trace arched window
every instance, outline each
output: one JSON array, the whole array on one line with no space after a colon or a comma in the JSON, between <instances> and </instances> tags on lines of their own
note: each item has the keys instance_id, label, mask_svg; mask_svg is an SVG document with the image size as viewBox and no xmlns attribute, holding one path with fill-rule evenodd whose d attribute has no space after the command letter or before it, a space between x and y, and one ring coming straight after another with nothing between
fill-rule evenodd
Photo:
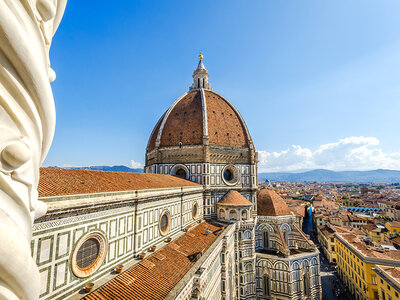
<instances>
[{"instance_id":1,"label":"arched window","mask_svg":"<svg viewBox=\"0 0 400 300\"><path fill-rule=\"evenodd\" d=\"M245 239L251 239L251 232L249 231L245 231L244 236Z\"/></svg>"},{"instance_id":2,"label":"arched window","mask_svg":"<svg viewBox=\"0 0 400 300\"><path fill-rule=\"evenodd\" d=\"M203 78L202 82L203 80L203 89L205 86L205 79Z\"/></svg>"},{"instance_id":3,"label":"arched window","mask_svg":"<svg viewBox=\"0 0 400 300\"><path fill-rule=\"evenodd\" d=\"M264 241L264 249L268 249L269 247L269 236L267 231L264 231L264 235L263 233L264 239L263 239Z\"/></svg>"},{"instance_id":4,"label":"arched window","mask_svg":"<svg viewBox=\"0 0 400 300\"><path fill-rule=\"evenodd\" d=\"M202 87L200 85L200 78L198 78L198 88Z\"/></svg>"},{"instance_id":5,"label":"arched window","mask_svg":"<svg viewBox=\"0 0 400 300\"><path fill-rule=\"evenodd\" d=\"M219 217L220 219L224 219L225 217L225 210L224 209L220 209L219 213Z\"/></svg>"},{"instance_id":6,"label":"arched window","mask_svg":"<svg viewBox=\"0 0 400 300\"><path fill-rule=\"evenodd\" d=\"M237 214L236 210L231 210L229 214L230 218L230 220L237 220Z\"/></svg>"},{"instance_id":7,"label":"arched window","mask_svg":"<svg viewBox=\"0 0 400 300\"><path fill-rule=\"evenodd\" d=\"M264 275L263 278L263 293L265 296L269 296L270 294L270 280L268 275Z\"/></svg>"},{"instance_id":8,"label":"arched window","mask_svg":"<svg viewBox=\"0 0 400 300\"><path fill-rule=\"evenodd\" d=\"M253 271L253 268L251 263L250 263L246 265L246 271L248 272Z\"/></svg>"},{"instance_id":9,"label":"arched window","mask_svg":"<svg viewBox=\"0 0 400 300\"><path fill-rule=\"evenodd\" d=\"M242 213L242 220L247 220L248 216L247 215L247 210L243 210Z\"/></svg>"},{"instance_id":10,"label":"arched window","mask_svg":"<svg viewBox=\"0 0 400 300\"><path fill-rule=\"evenodd\" d=\"M304 274L303 278L304 290L304 294L308 296L310 295L310 287L309 276L308 278L307 274Z\"/></svg>"}]
</instances>

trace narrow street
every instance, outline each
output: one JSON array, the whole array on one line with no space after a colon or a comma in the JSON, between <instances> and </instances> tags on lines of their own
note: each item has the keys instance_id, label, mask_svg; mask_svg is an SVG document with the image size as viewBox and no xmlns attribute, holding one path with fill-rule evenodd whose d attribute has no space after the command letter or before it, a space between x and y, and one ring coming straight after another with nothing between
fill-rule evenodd
<instances>
[{"instance_id":1,"label":"narrow street","mask_svg":"<svg viewBox=\"0 0 400 300\"><path fill-rule=\"evenodd\" d=\"M331 267L324 255L323 251L320 247L318 242L314 235L314 239L312 233L314 229L312 221L312 210L306 210L306 214L303 223L303 230L306 234L311 235L313 242L317 245L320 252L320 270L323 300L338 300L336 299L345 300L351 300L356 299L345 288L343 284L339 278L335 269Z\"/></svg>"},{"instance_id":2,"label":"narrow street","mask_svg":"<svg viewBox=\"0 0 400 300\"><path fill-rule=\"evenodd\" d=\"M337 272L330 266L320 248L321 255L320 256L320 266L321 282L323 294L323 300L330 300L345 299L349 300L356 299L347 291L337 275Z\"/></svg>"}]
</instances>

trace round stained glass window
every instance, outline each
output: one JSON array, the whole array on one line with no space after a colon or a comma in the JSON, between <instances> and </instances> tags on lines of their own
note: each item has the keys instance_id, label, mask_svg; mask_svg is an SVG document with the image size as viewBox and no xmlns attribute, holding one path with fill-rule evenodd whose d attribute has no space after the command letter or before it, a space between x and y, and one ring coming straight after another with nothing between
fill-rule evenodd
<instances>
[{"instance_id":1,"label":"round stained glass window","mask_svg":"<svg viewBox=\"0 0 400 300\"><path fill-rule=\"evenodd\" d=\"M240 172L238 168L236 166L232 165L226 165L222 170L222 178L224 182L228 185L234 185L240 182Z\"/></svg>"},{"instance_id":2,"label":"round stained glass window","mask_svg":"<svg viewBox=\"0 0 400 300\"><path fill-rule=\"evenodd\" d=\"M169 232L170 228L170 214L168 211L164 211L166 212L163 212L159 220L159 228L160 232L162 235L166 235Z\"/></svg>"},{"instance_id":3,"label":"round stained glass window","mask_svg":"<svg viewBox=\"0 0 400 300\"><path fill-rule=\"evenodd\" d=\"M77 253L77 255L76 262L79 268L84 269L89 267L95 262L99 255L100 251L100 244L98 240L94 238L89 238L91 239L86 240L79 249Z\"/></svg>"},{"instance_id":4,"label":"round stained glass window","mask_svg":"<svg viewBox=\"0 0 400 300\"><path fill-rule=\"evenodd\" d=\"M107 241L105 236L101 232L92 232L81 238L76 245L72 257L72 262L71 264L73 273L78 277L82 278L90 276L92 274L100 267L104 260L106 254L107 248Z\"/></svg>"}]
</instances>

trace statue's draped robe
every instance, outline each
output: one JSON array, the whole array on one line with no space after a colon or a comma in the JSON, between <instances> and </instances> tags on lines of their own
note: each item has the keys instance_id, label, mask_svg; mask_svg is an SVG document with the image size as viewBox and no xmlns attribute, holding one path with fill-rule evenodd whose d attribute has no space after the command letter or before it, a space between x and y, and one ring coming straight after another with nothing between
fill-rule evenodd
<instances>
[{"instance_id":1,"label":"statue's draped robe","mask_svg":"<svg viewBox=\"0 0 400 300\"><path fill-rule=\"evenodd\" d=\"M38 271L30 252L31 229L33 220L46 212L46 206L38 200L37 186L39 178L39 168L47 153L52 141L55 125L55 113L54 102L50 84L56 77L50 66L49 50L52 37L60 21L65 8L66 0L1 0L0 5L0 299L37 299L40 291L40 279Z\"/></svg>"}]
</instances>

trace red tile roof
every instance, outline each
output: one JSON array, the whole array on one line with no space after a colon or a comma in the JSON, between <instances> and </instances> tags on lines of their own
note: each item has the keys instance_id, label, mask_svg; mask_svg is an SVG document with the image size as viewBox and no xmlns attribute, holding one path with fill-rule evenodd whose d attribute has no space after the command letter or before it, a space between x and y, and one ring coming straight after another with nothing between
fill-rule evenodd
<instances>
[{"instance_id":1,"label":"red tile roof","mask_svg":"<svg viewBox=\"0 0 400 300\"><path fill-rule=\"evenodd\" d=\"M209 140L210 144L222 145L237 146L243 147L248 145L248 139L245 126L239 116L229 104L221 96L214 92L210 91L205 91L205 95L207 106L207 114L208 124Z\"/></svg>"},{"instance_id":2,"label":"red tile roof","mask_svg":"<svg viewBox=\"0 0 400 300\"><path fill-rule=\"evenodd\" d=\"M169 175L119 172L97 171L51 168L40 168L40 178L38 187L39 197L45 197L66 195L83 194L136 190L192 186L201 186L199 184L183 179Z\"/></svg>"},{"instance_id":3,"label":"red tile roof","mask_svg":"<svg viewBox=\"0 0 400 300\"><path fill-rule=\"evenodd\" d=\"M290 209L283 199L283 198L273 191L264 187L257 192L257 214L261 216L284 216L291 215Z\"/></svg>"},{"instance_id":4,"label":"red tile roof","mask_svg":"<svg viewBox=\"0 0 400 300\"><path fill-rule=\"evenodd\" d=\"M235 206L250 206L253 204L238 192L233 190L231 190L225 194L218 203L218 204L222 205Z\"/></svg>"},{"instance_id":5,"label":"red tile roof","mask_svg":"<svg viewBox=\"0 0 400 300\"><path fill-rule=\"evenodd\" d=\"M164 299L195 263L195 260L191 260L189 256L206 251L219 236L213 232L219 231L222 227L205 222L190 231L194 236L191 236L187 233L147 258L140 263L135 265L82 299L91 300L137 299L151 299L153 300ZM206 232L207 229L211 231L208 235Z\"/></svg>"}]
</instances>

